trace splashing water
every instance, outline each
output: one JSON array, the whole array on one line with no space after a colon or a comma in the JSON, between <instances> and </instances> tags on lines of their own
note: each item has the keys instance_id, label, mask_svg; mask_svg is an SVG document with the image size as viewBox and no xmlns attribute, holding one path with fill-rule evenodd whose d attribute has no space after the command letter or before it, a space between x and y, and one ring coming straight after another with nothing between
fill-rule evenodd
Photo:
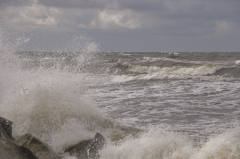
<instances>
[{"instance_id":1,"label":"splashing water","mask_svg":"<svg viewBox=\"0 0 240 159\"><path fill-rule=\"evenodd\" d=\"M13 136L20 136L28 132L34 134L53 147L57 152L63 152L64 146L78 142L91 137L97 132L92 130L98 125L106 119L93 101L84 93L87 88L88 80L85 80L87 75L80 72L87 64L90 68L90 63L94 63L94 55L98 50L98 46L94 42L87 38L82 36L75 36L68 46L75 51L71 52L58 52L54 53L42 52L38 53L16 52L15 48L20 45L19 38L16 43L11 42L5 37L8 35L1 30L0 34L1 58L1 85L0 116L1 116L13 121ZM63 135L70 137L65 137L65 140L61 140Z\"/></svg>"},{"instance_id":2,"label":"splashing water","mask_svg":"<svg viewBox=\"0 0 240 159\"><path fill-rule=\"evenodd\" d=\"M94 87L100 84L101 88L96 90L100 94L99 98L103 98L105 92L111 89L108 93L113 94L117 89L122 98L114 97L117 93L108 98L104 98L105 103L110 102L111 109L114 109L114 102L119 103L127 96L129 98L124 106L120 111L116 109L117 114L124 116L123 109L129 109L138 90L131 90L131 95L124 93L122 96L119 92L125 86L137 80L149 80L145 77L152 75L152 79L161 79L166 75L169 77L181 75L188 78L194 76L202 76L213 73L225 67L216 65L209 65L169 67L145 66L136 64L128 66L126 70L135 74L131 76L127 75L107 75L101 72L99 67L102 61L98 61L99 45L89 38L85 36L74 36L65 49L55 52L17 52L16 48L27 42L29 38L18 38L14 40L9 39L9 34L0 29L0 75L1 80L0 87L0 116L1 116L13 121L13 136L20 136L26 133L31 133L35 135L52 147L57 152L62 154L66 148L79 142L93 137L96 132L100 132L105 136L108 141L104 149L100 151L100 158L109 159L149 159L210 159L214 158L223 159L227 158L232 159L239 158L240 154L240 146L239 135L240 131L238 122L231 127L225 128L219 133L217 127L215 132L207 138L197 140L179 131L175 128L168 125L160 124L153 126L146 125L139 127L135 125L128 125L120 121L107 116L108 112L100 109L92 97L97 94L89 94L89 86ZM103 90L104 84L109 83L119 86L115 83L110 83L118 78L126 76L132 79L122 80L123 85L118 85L122 88L107 88ZM130 111L137 112L143 104L147 107L148 102L141 104L138 100L138 107ZM133 115L136 116L145 111L144 109ZM104 59L110 63L115 60ZM203 90L206 88L201 85L199 89ZM68 156L66 158L70 159L76 157ZM179 52L177 56L182 55ZM127 81L131 81L128 83L123 83ZM186 86L184 90L188 91Z\"/></svg>"}]
</instances>

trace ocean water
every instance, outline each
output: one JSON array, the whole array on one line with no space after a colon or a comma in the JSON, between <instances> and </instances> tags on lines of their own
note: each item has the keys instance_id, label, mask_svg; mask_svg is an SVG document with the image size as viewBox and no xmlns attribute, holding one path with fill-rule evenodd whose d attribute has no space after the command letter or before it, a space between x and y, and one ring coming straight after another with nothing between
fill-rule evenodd
<instances>
[{"instance_id":1,"label":"ocean water","mask_svg":"<svg viewBox=\"0 0 240 159\"><path fill-rule=\"evenodd\" d=\"M102 159L227 159L240 158L240 94L240 52L100 52L96 44L89 41L74 51L36 52L17 51L14 43L8 43L5 38L0 38L0 72L0 116L13 121L13 136L21 136L28 132L38 137L45 142L58 153L67 156L64 158L73 158L63 153L66 148L83 140L93 138L96 132L100 132L107 140L107 144L99 153Z\"/></svg>"}]
</instances>

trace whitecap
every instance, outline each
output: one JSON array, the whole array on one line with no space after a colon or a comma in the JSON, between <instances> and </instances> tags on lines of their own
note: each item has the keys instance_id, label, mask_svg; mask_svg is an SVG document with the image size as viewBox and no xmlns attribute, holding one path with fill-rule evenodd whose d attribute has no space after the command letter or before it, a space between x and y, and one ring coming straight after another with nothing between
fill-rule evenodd
<instances>
[{"instance_id":1,"label":"whitecap","mask_svg":"<svg viewBox=\"0 0 240 159\"><path fill-rule=\"evenodd\" d=\"M236 65L240 65L240 60L238 60L236 61L235 62Z\"/></svg>"}]
</instances>

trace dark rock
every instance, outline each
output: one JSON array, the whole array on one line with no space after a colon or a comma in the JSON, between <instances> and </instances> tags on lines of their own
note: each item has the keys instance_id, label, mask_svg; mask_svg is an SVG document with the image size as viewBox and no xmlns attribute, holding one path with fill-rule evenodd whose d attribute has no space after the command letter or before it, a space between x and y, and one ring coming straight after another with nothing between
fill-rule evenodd
<instances>
[{"instance_id":1,"label":"dark rock","mask_svg":"<svg viewBox=\"0 0 240 159\"><path fill-rule=\"evenodd\" d=\"M70 153L70 155L72 155L79 158L80 159L90 159L88 158L96 159L100 157L98 153L98 151L102 149L106 143L106 139L99 133L96 133L95 137L93 139L82 141L75 145L70 147L64 151Z\"/></svg>"},{"instance_id":2,"label":"dark rock","mask_svg":"<svg viewBox=\"0 0 240 159\"><path fill-rule=\"evenodd\" d=\"M99 150L103 148L106 143L106 139L99 133L96 133L95 135L93 144L95 144L97 149L99 149Z\"/></svg>"},{"instance_id":3,"label":"dark rock","mask_svg":"<svg viewBox=\"0 0 240 159\"><path fill-rule=\"evenodd\" d=\"M64 151L67 152L71 155L81 159L88 159L87 149L90 144L93 140L94 139L89 139L91 140L86 140L82 141L75 145L70 147L69 148Z\"/></svg>"},{"instance_id":4,"label":"dark rock","mask_svg":"<svg viewBox=\"0 0 240 159\"><path fill-rule=\"evenodd\" d=\"M44 143L40 140L32 135L27 133L23 136L19 137L21 138L16 138L15 141L19 146L21 146L26 149L30 150L30 152L28 152L29 157L30 156L34 154L38 159L61 159L61 157L56 154L48 145Z\"/></svg>"},{"instance_id":5,"label":"dark rock","mask_svg":"<svg viewBox=\"0 0 240 159\"><path fill-rule=\"evenodd\" d=\"M100 157L98 153L98 151L102 149L106 143L106 139L99 133L96 133L96 134L93 140L89 145L87 150L88 156L88 157L93 158L95 159Z\"/></svg>"},{"instance_id":6,"label":"dark rock","mask_svg":"<svg viewBox=\"0 0 240 159\"><path fill-rule=\"evenodd\" d=\"M2 117L0 117L0 124L4 130L6 134L7 134L10 139L12 138L12 121L10 121Z\"/></svg>"},{"instance_id":7,"label":"dark rock","mask_svg":"<svg viewBox=\"0 0 240 159\"><path fill-rule=\"evenodd\" d=\"M28 159L38 159L30 150L21 146L22 151L25 153Z\"/></svg>"},{"instance_id":8,"label":"dark rock","mask_svg":"<svg viewBox=\"0 0 240 159\"><path fill-rule=\"evenodd\" d=\"M4 118L0 117L0 159L61 159L61 157L54 152L48 145L44 143L40 140L32 135L27 133L23 136L17 138L13 138L12 135L12 122ZM92 139L79 142L77 145L69 147L65 152L68 152L69 154L79 158L80 159L95 159L99 158L99 156L98 152L103 148L106 143L106 139L99 133L96 133L95 137Z\"/></svg>"},{"instance_id":9,"label":"dark rock","mask_svg":"<svg viewBox=\"0 0 240 159\"><path fill-rule=\"evenodd\" d=\"M6 133L4 129L0 123L0 159L30 159L28 158L26 153L22 151L22 148L14 143L9 137Z\"/></svg>"}]
</instances>

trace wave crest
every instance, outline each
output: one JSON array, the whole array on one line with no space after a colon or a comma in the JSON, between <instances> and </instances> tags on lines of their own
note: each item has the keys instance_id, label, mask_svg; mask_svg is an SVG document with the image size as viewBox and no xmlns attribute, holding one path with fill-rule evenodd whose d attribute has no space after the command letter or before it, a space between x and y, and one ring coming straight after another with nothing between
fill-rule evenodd
<instances>
[{"instance_id":1,"label":"wave crest","mask_svg":"<svg viewBox=\"0 0 240 159\"><path fill-rule=\"evenodd\" d=\"M214 74L217 71L223 68L224 68L224 66L216 65L197 65L189 67L182 66L166 67L147 66L137 65L131 65L128 70L129 71L133 73L139 73L135 75L127 75L115 76L112 81L115 82L124 82L132 80L140 80L159 79L183 79L201 77Z\"/></svg>"}]
</instances>

